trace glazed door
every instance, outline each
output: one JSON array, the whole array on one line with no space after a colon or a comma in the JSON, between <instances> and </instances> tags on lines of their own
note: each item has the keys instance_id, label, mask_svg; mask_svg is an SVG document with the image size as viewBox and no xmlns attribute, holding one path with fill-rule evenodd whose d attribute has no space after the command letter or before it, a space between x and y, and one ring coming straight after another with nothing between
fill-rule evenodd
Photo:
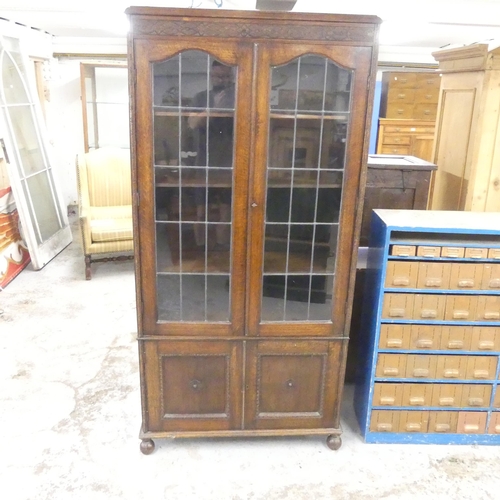
<instances>
[{"instance_id":1,"label":"glazed door","mask_svg":"<svg viewBox=\"0 0 500 500\"><path fill-rule=\"evenodd\" d=\"M251 194L250 237L250 276L248 284L249 305L247 334L251 336L283 336L303 335L344 337L344 318L349 286L349 269L355 264L354 229L358 203L357 194L361 172L368 92L367 83L371 52L370 48L301 46L262 50L259 57L258 120L253 186Z\"/></svg>"},{"instance_id":2,"label":"glazed door","mask_svg":"<svg viewBox=\"0 0 500 500\"><path fill-rule=\"evenodd\" d=\"M140 242L140 275L142 294L143 335L194 335L215 336L244 335L244 314L247 190L249 157L252 50L233 43L194 40L187 51L184 43L139 41L136 46L137 116L135 135L139 192L138 231Z\"/></svg>"}]
</instances>

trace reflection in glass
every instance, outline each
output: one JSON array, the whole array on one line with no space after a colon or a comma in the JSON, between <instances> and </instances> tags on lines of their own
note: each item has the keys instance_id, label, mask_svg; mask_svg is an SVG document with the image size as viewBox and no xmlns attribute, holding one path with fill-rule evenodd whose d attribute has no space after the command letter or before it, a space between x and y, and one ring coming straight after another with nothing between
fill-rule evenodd
<instances>
[{"instance_id":1,"label":"reflection in glass","mask_svg":"<svg viewBox=\"0 0 500 500\"><path fill-rule=\"evenodd\" d=\"M177 317L174 309L170 317L167 307L159 318L163 321L229 321L228 313L221 318L210 307L211 300L222 296L229 301L229 284L231 245L233 167L236 69L213 58L207 52L191 50L182 52L167 60L153 65L155 194L157 255L157 273L179 273L179 283L176 289L179 295L177 302L181 311ZM193 302L205 304L202 312L193 311ZM162 289L158 289L158 303L163 302ZM221 310L228 311L227 303Z\"/></svg>"},{"instance_id":2,"label":"reflection in glass","mask_svg":"<svg viewBox=\"0 0 500 500\"><path fill-rule=\"evenodd\" d=\"M331 321L333 285L339 228L339 219L342 197L343 171L345 167L351 92L352 71L341 67L324 57L306 54L284 65L272 68L267 181L267 190L263 274L262 321Z\"/></svg>"}]
</instances>

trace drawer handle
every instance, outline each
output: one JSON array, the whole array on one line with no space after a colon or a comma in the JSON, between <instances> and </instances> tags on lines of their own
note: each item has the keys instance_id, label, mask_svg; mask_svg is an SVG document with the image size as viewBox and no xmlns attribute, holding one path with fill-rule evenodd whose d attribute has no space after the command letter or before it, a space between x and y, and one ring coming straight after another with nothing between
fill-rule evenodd
<instances>
[{"instance_id":1,"label":"drawer handle","mask_svg":"<svg viewBox=\"0 0 500 500\"><path fill-rule=\"evenodd\" d=\"M451 340L453 341L449 341L447 346L448 346L449 349L462 349L463 347L463 341L461 340Z\"/></svg>"},{"instance_id":2,"label":"drawer handle","mask_svg":"<svg viewBox=\"0 0 500 500\"><path fill-rule=\"evenodd\" d=\"M415 406L420 406L424 405L424 401L425 402L423 397L411 397L409 400L410 405Z\"/></svg>"},{"instance_id":3,"label":"drawer handle","mask_svg":"<svg viewBox=\"0 0 500 500\"><path fill-rule=\"evenodd\" d=\"M451 428L450 424L442 423L438 423L440 424L436 424L435 429L436 432L448 432L452 429Z\"/></svg>"},{"instance_id":4,"label":"drawer handle","mask_svg":"<svg viewBox=\"0 0 500 500\"><path fill-rule=\"evenodd\" d=\"M468 279L458 280L458 287L461 288L472 288L474 285L474 280Z\"/></svg>"},{"instance_id":5,"label":"drawer handle","mask_svg":"<svg viewBox=\"0 0 500 500\"><path fill-rule=\"evenodd\" d=\"M473 371L473 378L478 379L488 379L489 377L489 371L487 370L481 369L477 369Z\"/></svg>"},{"instance_id":6,"label":"drawer handle","mask_svg":"<svg viewBox=\"0 0 500 500\"><path fill-rule=\"evenodd\" d=\"M492 288L500 288L500 279L491 279L489 282L489 287Z\"/></svg>"},{"instance_id":7,"label":"drawer handle","mask_svg":"<svg viewBox=\"0 0 500 500\"><path fill-rule=\"evenodd\" d=\"M495 433L498 433L496 434L500 433L500 424L496 424L494 428Z\"/></svg>"},{"instance_id":8,"label":"drawer handle","mask_svg":"<svg viewBox=\"0 0 500 500\"><path fill-rule=\"evenodd\" d=\"M479 430L479 425L477 424L468 424L464 425L464 431L469 432L478 432Z\"/></svg>"},{"instance_id":9,"label":"drawer handle","mask_svg":"<svg viewBox=\"0 0 500 500\"><path fill-rule=\"evenodd\" d=\"M489 340L483 340L479 342L478 347L481 350L493 350L494 346L494 342Z\"/></svg>"},{"instance_id":10,"label":"drawer handle","mask_svg":"<svg viewBox=\"0 0 500 500\"><path fill-rule=\"evenodd\" d=\"M444 377L447 378L458 378L459 376L459 370L457 369L445 369L444 372Z\"/></svg>"},{"instance_id":11,"label":"drawer handle","mask_svg":"<svg viewBox=\"0 0 500 500\"><path fill-rule=\"evenodd\" d=\"M410 282L409 278L405 277L395 277L393 281L393 285L398 286L407 286L411 283Z\"/></svg>"},{"instance_id":12,"label":"drawer handle","mask_svg":"<svg viewBox=\"0 0 500 500\"><path fill-rule=\"evenodd\" d=\"M426 94L425 97L427 99L432 99L433 95L432 97L432 94Z\"/></svg>"},{"instance_id":13,"label":"drawer handle","mask_svg":"<svg viewBox=\"0 0 500 500\"><path fill-rule=\"evenodd\" d=\"M429 110L424 110L424 114L427 115L431 114L431 111Z\"/></svg>"},{"instance_id":14,"label":"drawer handle","mask_svg":"<svg viewBox=\"0 0 500 500\"><path fill-rule=\"evenodd\" d=\"M500 312L492 311L488 312L485 312L484 315L484 319L490 320L499 319L500 317Z\"/></svg>"},{"instance_id":15,"label":"drawer handle","mask_svg":"<svg viewBox=\"0 0 500 500\"><path fill-rule=\"evenodd\" d=\"M395 398L393 397L386 396L380 398L380 404L383 405L394 405L395 401Z\"/></svg>"},{"instance_id":16,"label":"drawer handle","mask_svg":"<svg viewBox=\"0 0 500 500\"><path fill-rule=\"evenodd\" d=\"M387 367L383 369L383 374L387 376L397 376L399 373L399 369L394 367Z\"/></svg>"},{"instance_id":17,"label":"drawer handle","mask_svg":"<svg viewBox=\"0 0 500 500\"><path fill-rule=\"evenodd\" d=\"M420 339L416 341L416 346L420 348L431 348L433 345L433 341L430 339Z\"/></svg>"},{"instance_id":18,"label":"drawer handle","mask_svg":"<svg viewBox=\"0 0 500 500\"><path fill-rule=\"evenodd\" d=\"M400 132L402 130L398 127L396 127L395 130L396 132Z\"/></svg>"},{"instance_id":19,"label":"drawer handle","mask_svg":"<svg viewBox=\"0 0 500 500\"><path fill-rule=\"evenodd\" d=\"M421 429L422 425L419 423L407 423L405 427L408 432L419 432Z\"/></svg>"},{"instance_id":20,"label":"drawer handle","mask_svg":"<svg viewBox=\"0 0 500 500\"><path fill-rule=\"evenodd\" d=\"M405 315L405 309L401 308L391 308L389 311L389 317L404 317Z\"/></svg>"},{"instance_id":21,"label":"drawer handle","mask_svg":"<svg viewBox=\"0 0 500 500\"><path fill-rule=\"evenodd\" d=\"M467 257L473 259L479 259L483 258L483 253L480 251L475 251L477 252L470 251Z\"/></svg>"},{"instance_id":22,"label":"drawer handle","mask_svg":"<svg viewBox=\"0 0 500 500\"><path fill-rule=\"evenodd\" d=\"M401 93L397 95L397 98L402 99L403 99L407 96L405 95L407 94Z\"/></svg>"},{"instance_id":23,"label":"drawer handle","mask_svg":"<svg viewBox=\"0 0 500 500\"><path fill-rule=\"evenodd\" d=\"M484 401L483 398L475 397L476 398L472 397L468 399L468 405L477 407L482 406L484 405Z\"/></svg>"},{"instance_id":24,"label":"drawer handle","mask_svg":"<svg viewBox=\"0 0 500 500\"><path fill-rule=\"evenodd\" d=\"M386 343L387 347L390 348L398 348L402 347L402 339L388 339Z\"/></svg>"},{"instance_id":25,"label":"drawer handle","mask_svg":"<svg viewBox=\"0 0 500 500\"><path fill-rule=\"evenodd\" d=\"M416 377L428 377L429 375L429 369L421 368L417 368L413 370L413 376Z\"/></svg>"},{"instance_id":26,"label":"drawer handle","mask_svg":"<svg viewBox=\"0 0 500 500\"><path fill-rule=\"evenodd\" d=\"M377 424L377 431L382 432L390 432L392 431L393 425L390 423L381 423Z\"/></svg>"},{"instance_id":27,"label":"drawer handle","mask_svg":"<svg viewBox=\"0 0 500 500\"><path fill-rule=\"evenodd\" d=\"M421 310L421 315L420 313L421 318L433 318L433 319L437 317L437 310L428 309L425 309Z\"/></svg>"},{"instance_id":28,"label":"drawer handle","mask_svg":"<svg viewBox=\"0 0 500 500\"><path fill-rule=\"evenodd\" d=\"M451 397L443 397L439 398L439 405L442 406L453 406L455 401L455 398Z\"/></svg>"},{"instance_id":29,"label":"drawer handle","mask_svg":"<svg viewBox=\"0 0 500 500\"><path fill-rule=\"evenodd\" d=\"M467 319L469 316L469 311L465 310L454 310L452 315L453 319Z\"/></svg>"},{"instance_id":30,"label":"drawer handle","mask_svg":"<svg viewBox=\"0 0 500 500\"><path fill-rule=\"evenodd\" d=\"M442 284L442 280L439 278L428 278L427 280L426 278L425 285L427 287L440 287Z\"/></svg>"}]
</instances>

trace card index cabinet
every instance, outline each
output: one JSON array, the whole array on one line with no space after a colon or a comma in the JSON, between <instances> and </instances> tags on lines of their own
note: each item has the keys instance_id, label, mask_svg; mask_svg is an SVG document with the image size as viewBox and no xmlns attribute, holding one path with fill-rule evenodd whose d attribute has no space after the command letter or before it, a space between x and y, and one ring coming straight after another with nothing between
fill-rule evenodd
<instances>
[{"instance_id":1,"label":"card index cabinet","mask_svg":"<svg viewBox=\"0 0 500 500\"><path fill-rule=\"evenodd\" d=\"M372 16L361 16L130 7L127 12L132 26L129 41L129 69L131 96L131 134L138 331L142 405L141 450L146 454L154 451L154 439L168 437L293 435L325 435L330 449L341 446L340 409L361 215L359 200L363 200L379 19Z\"/></svg>"},{"instance_id":2,"label":"card index cabinet","mask_svg":"<svg viewBox=\"0 0 500 500\"><path fill-rule=\"evenodd\" d=\"M362 322L366 349L357 376L355 395L355 408L362 434L367 442L390 443L457 443L500 444L500 240L499 213L432 211L374 210L372 219L365 299Z\"/></svg>"}]
</instances>

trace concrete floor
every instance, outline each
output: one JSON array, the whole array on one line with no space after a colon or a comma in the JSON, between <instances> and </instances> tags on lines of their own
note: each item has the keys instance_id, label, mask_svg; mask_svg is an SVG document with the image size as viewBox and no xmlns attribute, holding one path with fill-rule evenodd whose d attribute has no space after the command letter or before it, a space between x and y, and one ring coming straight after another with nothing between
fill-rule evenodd
<instances>
[{"instance_id":1,"label":"concrete floor","mask_svg":"<svg viewBox=\"0 0 500 500\"><path fill-rule=\"evenodd\" d=\"M132 262L94 264L92 281L85 281L82 252L77 228L73 220L74 242L41 271L26 269L0 293L0 383L0 421L3 436L0 448L0 497L10 500L69 499L185 500L372 499L496 499L500 497L500 448L492 446L399 445L367 445L361 439L352 408L352 387L346 386L343 409L343 446L335 453L326 447L324 438L314 437L231 439L158 440L155 454L146 457L139 452L140 401L136 333L134 274Z\"/></svg>"}]
</instances>

